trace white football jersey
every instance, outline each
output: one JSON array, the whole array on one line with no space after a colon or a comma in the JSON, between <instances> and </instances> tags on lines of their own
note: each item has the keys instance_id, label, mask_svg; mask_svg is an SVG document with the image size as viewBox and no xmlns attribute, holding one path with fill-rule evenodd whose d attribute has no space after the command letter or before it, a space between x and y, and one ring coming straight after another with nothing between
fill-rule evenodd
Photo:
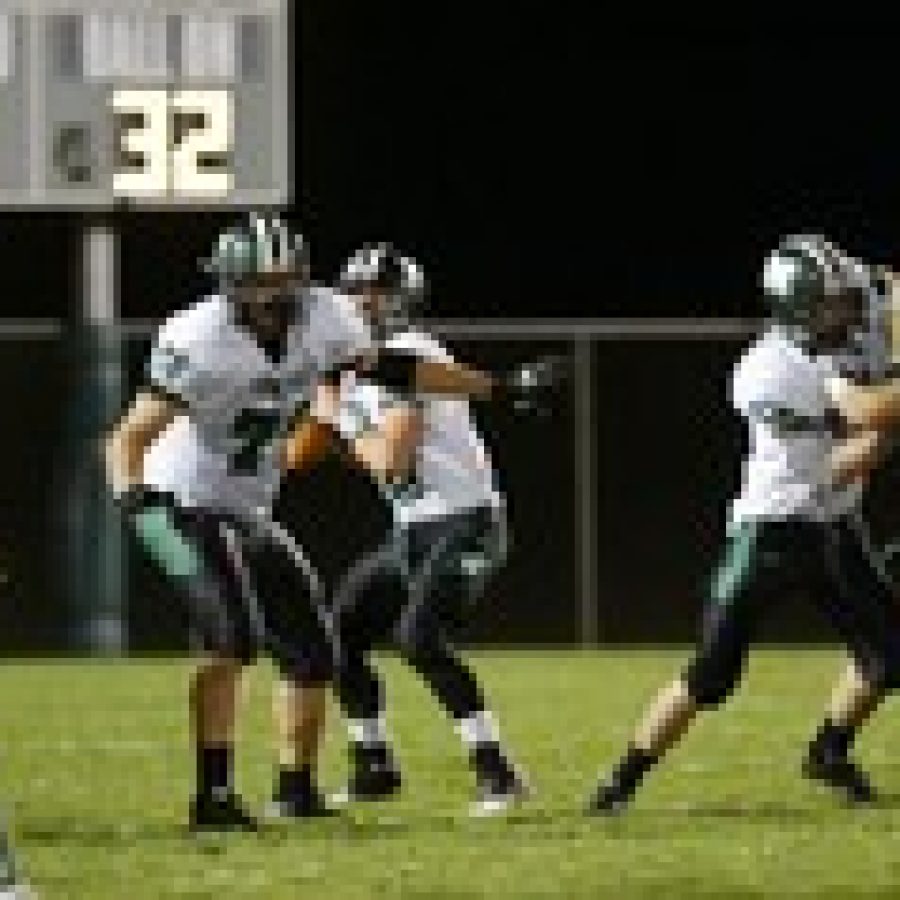
<instances>
[{"instance_id":1,"label":"white football jersey","mask_svg":"<svg viewBox=\"0 0 900 900\"><path fill-rule=\"evenodd\" d=\"M433 519L486 505L497 507L502 505L502 496L489 452L476 426L468 399L431 395L411 400L354 373L346 372L342 379L339 414L333 424L342 435L350 440L364 430L378 428L383 422L388 411L404 404L413 403L420 409L423 417L423 430L412 479L402 484L380 484L382 492L390 505L395 522L404 523ZM411 329L387 339L385 347L405 351L429 361L452 361L452 356L441 344L423 332Z\"/></svg>"},{"instance_id":2,"label":"white football jersey","mask_svg":"<svg viewBox=\"0 0 900 900\"><path fill-rule=\"evenodd\" d=\"M277 439L285 434L295 416L310 402L317 378L372 347L370 330L350 300L326 287L311 287L298 296L298 313L289 331L280 360L274 362L251 333L236 322L234 305L225 296L210 296L171 316L162 327L149 359L150 384L176 398L185 408L146 453L143 475L145 486L172 493L183 506L229 513L243 518L268 517L282 477Z\"/></svg>"},{"instance_id":3,"label":"white football jersey","mask_svg":"<svg viewBox=\"0 0 900 900\"><path fill-rule=\"evenodd\" d=\"M829 456L837 441L832 422L830 383L839 376L835 357L812 354L781 328L774 326L749 347L735 368L731 383L732 403L748 425L750 446L744 465L741 491L732 506L731 517L735 523L753 519L780 519L795 517L824 521L849 512L861 499L862 485L852 484L839 488L832 487L828 465Z\"/></svg>"}]
</instances>

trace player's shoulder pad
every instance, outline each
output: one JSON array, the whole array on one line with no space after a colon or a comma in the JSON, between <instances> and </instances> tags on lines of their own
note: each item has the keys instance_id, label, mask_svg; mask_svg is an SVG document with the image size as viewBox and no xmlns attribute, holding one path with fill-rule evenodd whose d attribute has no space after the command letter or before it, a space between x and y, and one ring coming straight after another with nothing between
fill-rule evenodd
<instances>
[{"instance_id":1,"label":"player's shoulder pad","mask_svg":"<svg viewBox=\"0 0 900 900\"><path fill-rule=\"evenodd\" d=\"M440 341L423 330L411 328L395 334L386 340L384 346L388 350L394 350L415 356L425 361L450 363L454 361L454 355Z\"/></svg>"},{"instance_id":2,"label":"player's shoulder pad","mask_svg":"<svg viewBox=\"0 0 900 900\"><path fill-rule=\"evenodd\" d=\"M211 295L200 299L169 316L160 328L157 338L157 345L184 349L207 342L217 334L228 315L227 299L219 295Z\"/></svg>"},{"instance_id":3,"label":"player's shoulder pad","mask_svg":"<svg viewBox=\"0 0 900 900\"><path fill-rule=\"evenodd\" d=\"M792 359L798 353L802 351L790 342L786 336L773 329L766 332L759 336L745 349L732 370L730 382L732 399L739 407L751 396L781 391L790 383L794 369Z\"/></svg>"},{"instance_id":4,"label":"player's shoulder pad","mask_svg":"<svg viewBox=\"0 0 900 900\"><path fill-rule=\"evenodd\" d=\"M352 335L359 343L368 343L371 339L371 329L357 303L349 296L332 287L323 285L314 285L309 288L306 303L306 317L313 327L344 335Z\"/></svg>"},{"instance_id":5,"label":"player's shoulder pad","mask_svg":"<svg viewBox=\"0 0 900 900\"><path fill-rule=\"evenodd\" d=\"M306 304L309 309L319 309L336 314L351 316L362 317L360 310L351 297L330 285L318 284L311 284L306 289Z\"/></svg>"}]
</instances>

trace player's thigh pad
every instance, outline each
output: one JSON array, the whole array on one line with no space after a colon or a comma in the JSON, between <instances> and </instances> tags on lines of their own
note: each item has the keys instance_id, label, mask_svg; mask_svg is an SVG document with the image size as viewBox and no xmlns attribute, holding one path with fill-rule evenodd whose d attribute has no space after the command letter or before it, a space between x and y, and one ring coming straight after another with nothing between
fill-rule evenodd
<instances>
[{"instance_id":1,"label":"player's thigh pad","mask_svg":"<svg viewBox=\"0 0 900 900\"><path fill-rule=\"evenodd\" d=\"M242 530L241 545L243 559L245 601L258 634L261 647L265 649L283 675L295 681L320 683L331 679L335 662L335 643L332 624L326 613L317 577L301 549L287 532L278 525L272 523L264 529L260 526L252 531Z\"/></svg>"},{"instance_id":2,"label":"player's thigh pad","mask_svg":"<svg viewBox=\"0 0 900 900\"><path fill-rule=\"evenodd\" d=\"M700 643L684 674L692 696L699 706L713 706L722 702L732 691L741 677L748 650L763 612L770 601L779 599L804 566L802 560L808 539L803 529L795 529L789 523L769 522L748 522L731 528L723 555L713 574L707 600Z\"/></svg>"},{"instance_id":3,"label":"player's thigh pad","mask_svg":"<svg viewBox=\"0 0 900 900\"><path fill-rule=\"evenodd\" d=\"M430 522L420 523L409 528L409 599L396 625L395 637L401 646L411 650L427 645L439 635L448 638L461 633L470 620L473 607L480 597L488 580L505 558L507 546L506 523L499 511L481 508Z\"/></svg>"},{"instance_id":4,"label":"player's thigh pad","mask_svg":"<svg viewBox=\"0 0 900 900\"><path fill-rule=\"evenodd\" d=\"M404 558L405 540L400 531L394 530L377 549L356 561L343 576L335 593L334 611L339 647L351 653L365 652L374 644L388 638L395 623L407 600L408 588Z\"/></svg>"},{"instance_id":5,"label":"player's thigh pad","mask_svg":"<svg viewBox=\"0 0 900 900\"><path fill-rule=\"evenodd\" d=\"M234 536L222 518L197 511L181 510L173 504L160 504L143 510L135 515L133 523L139 540L149 555L177 587L183 599L189 627L194 643L207 652L248 662L254 658L256 647L255 634L243 601L239 561Z\"/></svg>"},{"instance_id":6,"label":"player's thigh pad","mask_svg":"<svg viewBox=\"0 0 900 900\"><path fill-rule=\"evenodd\" d=\"M866 676L883 689L896 689L900 684L900 598L872 548L864 526L859 523L843 520L831 526L822 568L825 578L816 596L835 627L851 649L855 659Z\"/></svg>"}]
</instances>

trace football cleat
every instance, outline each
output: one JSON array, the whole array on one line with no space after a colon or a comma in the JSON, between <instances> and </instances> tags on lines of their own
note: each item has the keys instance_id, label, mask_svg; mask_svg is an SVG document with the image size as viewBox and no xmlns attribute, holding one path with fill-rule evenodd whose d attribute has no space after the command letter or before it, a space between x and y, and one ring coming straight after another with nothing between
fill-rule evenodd
<instances>
[{"instance_id":1,"label":"football cleat","mask_svg":"<svg viewBox=\"0 0 900 900\"><path fill-rule=\"evenodd\" d=\"M517 777L511 781L501 784L480 785L477 798L470 806L470 815L475 818L485 818L503 814L529 797L531 793L525 781Z\"/></svg>"},{"instance_id":2,"label":"football cleat","mask_svg":"<svg viewBox=\"0 0 900 900\"><path fill-rule=\"evenodd\" d=\"M329 804L321 794L315 792L309 795L294 797L275 797L268 806L266 810L266 819L270 821L282 821L298 819L323 818L334 816L338 812L333 806Z\"/></svg>"},{"instance_id":3,"label":"football cleat","mask_svg":"<svg viewBox=\"0 0 900 900\"><path fill-rule=\"evenodd\" d=\"M354 746L351 752L353 773L347 785L328 799L333 806L343 806L356 802L369 802L388 799L400 791L402 780L389 749L385 747L362 747Z\"/></svg>"},{"instance_id":4,"label":"football cleat","mask_svg":"<svg viewBox=\"0 0 900 900\"><path fill-rule=\"evenodd\" d=\"M507 759L499 748L493 745L476 748L471 755L477 778L477 799L470 805L470 815L480 818L503 814L510 808L526 799L531 792L526 780Z\"/></svg>"},{"instance_id":5,"label":"football cleat","mask_svg":"<svg viewBox=\"0 0 900 900\"><path fill-rule=\"evenodd\" d=\"M626 792L618 783L601 783L592 796L586 808L586 813L591 816L610 816L618 814L626 808L631 800L634 792Z\"/></svg>"},{"instance_id":6,"label":"football cleat","mask_svg":"<svg viewBox=\"0 0 900 900\"><path fill-rule=\"evenodd\" d=\"M804 776L808 779L825 785L844 795L847 800L854 804L869 804L877 801L877 794L864 770L846 756L811 754L804 761L802 769Z\"/></svg>"},{"instance_id":7,"label":"football cleat","mask_svg":"<svg viewBox=\"0 0 900 900\"><path fill-rule=\"evenodd\" d=\"M222 795L208 796L197 796L192 800L189 815L189 829L193 832L216 831L257 831L259 827L257 821L244 807L239 797L231 792Z\"/></svg>"}]
</instances>

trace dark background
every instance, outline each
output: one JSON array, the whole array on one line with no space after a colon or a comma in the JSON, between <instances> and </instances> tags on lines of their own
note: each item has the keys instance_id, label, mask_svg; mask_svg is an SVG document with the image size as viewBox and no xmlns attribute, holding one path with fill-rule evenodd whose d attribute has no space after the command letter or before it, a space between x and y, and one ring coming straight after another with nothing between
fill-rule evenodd
<instances>
[{"instance_id":1,"label":"dark background","mask_svg":"<svg viewBox=\"0 0 900 900\"><path fill-rule=\"evenodd\" d=\"M761 257L785 230L821 229L858 254L897 264L899 150L894 29L877 22L794 28L780 20L767 27L601 22L543 5L537 13L510 6L503 16L433 8L413 17L325 2L304 4L296 17L295 206L286 212L311 239L318 276L329 278L342 257L364 239L390 237L422 258L432 277L432 306L438 317L755 317L762 312L754 284ZM721 535L723 512L740 463L741 431L723 404L726 374L741 346L728 340L595 345L601 637L611 640L665 640L693 634L699 586ZM64 437L73 410L73 343L0 343L0 382L8 389L0 462L0 595L6 604L2 645L8 649L58 646L69 624L58 548ZM508 570L494 590L474 633L485 640L572 640L577 622L573 412L568 399L550 423L517 423L498 410L485 413L511 497L518 541ZM121 221L121 304L126 317L157 319L206 287L195 263L229 215L180 213L136 214ZM77 319L79 218L72 213L9 213L1 217L2 316ZM304 484L289 486L285 512L330 572L377 536L382 516L367 481L331 465ZM169 646L180 632L161 585L138 562L132 601L135 646ZM521 359L539 348L493 344L457 345L462 356L497 365ZM800 606L772 623L770 635L810 638L822 635ZM144 347L138 340L130 350L135 380Z\"/></svg>"}]
</instances>

